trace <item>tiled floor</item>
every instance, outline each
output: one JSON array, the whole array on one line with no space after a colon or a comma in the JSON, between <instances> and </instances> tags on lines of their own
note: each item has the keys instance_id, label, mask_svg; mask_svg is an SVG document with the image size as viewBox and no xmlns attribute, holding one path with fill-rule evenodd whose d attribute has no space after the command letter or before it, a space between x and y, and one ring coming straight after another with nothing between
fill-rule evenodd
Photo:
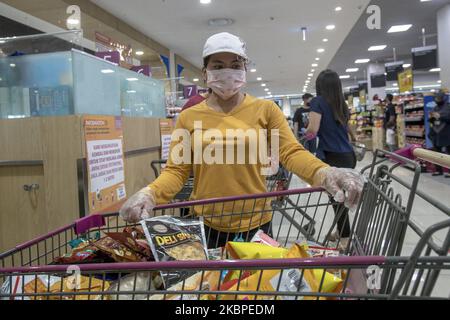
<instances>
[{"instance_id":1,"label":"tiled floor","mask_svg":"<svg viewBox=\"0 0 450 320\"><path fill-rule=\"evenodd\" d=\"M416 195L413 204L411 212L411 220L423 231L437 223L450 219L450 179L442 177L433 177L429 174L420 174L418 189L433 199L434 202L441 202L447 211L440 210L425 200ZM410 227L406 234L402 252L402 256L410 256L415 248L420 238ZM446 271L441 273L436 284L434 293L444 297L449 295L450 281L450 272ZM410 194L410 190L402 186L398 183L394 183L390 186L394 189L394 194L400 194L402 198L402 205L406 207ZM394 171L396 176L409 183L413 180L414 173L411 169L399 168ZM433 239L437 244L441 245L448 236L449 228L433 234ZM368 153L363 161L358 163L358 170L372 163L372 155ZM298 178L294 177L290 188L299 188L304 187L307 185ZM324 225L330 225L331 221L326 221ZM332 215L328 215L327 220L332 219Z\"/></svg>"}]
</instances>

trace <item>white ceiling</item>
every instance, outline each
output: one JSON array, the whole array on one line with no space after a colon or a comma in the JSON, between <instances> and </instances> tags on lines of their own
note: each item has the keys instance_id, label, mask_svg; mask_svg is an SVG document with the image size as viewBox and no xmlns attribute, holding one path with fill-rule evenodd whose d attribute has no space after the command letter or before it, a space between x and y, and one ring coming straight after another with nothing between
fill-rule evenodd
<instances>
[{"instance_id":1,"label":"white ceiling","mask_svg":"<svg viewBox=\"0 0 450 320\"><path fill-rule=\"evenodd\" d=\"M311 82L313 85L318 70L326 68L347 36L366 8L368 0L214 0L208 5L203 5L197 0L90 0L93 2L165 46L200 68L202 64L201 54L204 42L209 36L215 33L225 31L237 34L247 42L250 58L255 64L257 73L249 73L248 91L253 95L264 96L264 90L256 80L257 77L262 77L273 95L296 94L301 93L304 84L315 58L320 57L319 65ZM232 18L236 23L227 27L212 27L208 25L208 20L214 18ZM307 42L302 41L300 29L304 26L308 28ZM324 28L330 24L336 25L336 29L330 32ZM317 54L317 48L325 48L325 53ZM337 13L334 8L341 5L343 10ZM329 42L323 43L322 38L328 38ZM310 85L309 90L314 88Z\"/></svg>"}]
</instances>

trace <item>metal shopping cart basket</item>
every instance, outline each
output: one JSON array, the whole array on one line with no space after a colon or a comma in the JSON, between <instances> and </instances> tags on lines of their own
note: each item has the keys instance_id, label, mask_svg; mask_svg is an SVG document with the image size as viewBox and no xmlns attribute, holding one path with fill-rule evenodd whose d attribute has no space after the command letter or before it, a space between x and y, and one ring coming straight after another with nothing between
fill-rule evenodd
<instances>
[{"instance_id":1,"label":"metal shopping cart basket","mask_svg":"<svg viewBox=\"0 0 450 320\"><path fill-rule=\"evenodd\" d=\"M396 173L405 164L414 165L414 161L379 150L400 163L393 164L375 157L371 166L365 168L368 179L358 211L350 215L352 229L345 256L322 258L300 258L267 260L147 262L143 263L90 264L75 266L50 265L55 258L69 251L69 242L79 237L91 236L99 232L121 230L127 225L115 214L90 216L17 247L0 255L0 299L65 299L76 299L106 300L110 299L169 300L246 300L357 299L394 299L449 298L448 281L443 289L436 285L448 280L450 269L450 259L448 255L450 244L450 230L449 207L435 201L417 189L420 168L417 164L412 179L408 180ZM154 212L155 216L175 214L179 208L189 208L191 212L210 212L206 219L251 216L257 219L267 214L272 215L271 229L273 238L285 247L304 241L330 248L337 248L340 243L331 243L327 237L336 223L339 213L333 213L337 205L322 189L306 188L264 194L176 203L157 207ZM444 216L442 221L423 230L410 219L415 197L421 198ZM153 275L160 272L187 272L195 275L172 287L156 291ZM416 235L420 240L412 252L405 255L403 245L409 233ZM71 288L64 283L65 279L72 277L74 268L83 278L82 287ZM237 272L237 280L233 286L225 288L222 275L231 271ZM283 203L282 211L266 205L275 197L288 197L291 201ZM342 280L332 291L327 284L329 274L341 273ZM302 227L307 222L305 215L310 216L315 223L317 232L313 235ZM117 279L112 283L108 280L112 278Z\"/></svg>"}]
</instances>

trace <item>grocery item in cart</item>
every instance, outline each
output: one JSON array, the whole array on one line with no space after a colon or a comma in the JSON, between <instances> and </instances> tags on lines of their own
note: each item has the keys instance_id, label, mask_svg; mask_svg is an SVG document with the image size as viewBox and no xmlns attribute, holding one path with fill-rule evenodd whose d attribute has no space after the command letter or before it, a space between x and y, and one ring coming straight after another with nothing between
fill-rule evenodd
<instances>
[{"instance_id":1,"label":"grocery item in cart","mask_svg":"<svg viewBox=\"0 0 450 320\"><path fill-rule=\"evenodd\" d=\"M162 282L158 273L144 272L139 273L133 273L126 276L118 280L111 284L109 291L111 300L143 300L147 299L148 295L138 295L132 293L138 291L145 292L151 290L157 290L162 286Z\"/></svg>"},{"instance_id":2,"label":"grocery item in cart","mask_svg":"<svg viewBox=\"0 0 450 320\"><path fill-rule=\"evenodd\" d=\"M30 275L28 276L11 276L6 278L5 281L0 289L0 292L5 295L8 295L12 298L4 298L10 300L43 300L47 297L38 295L22 297L21 294L31 294L48 293L50 288L55 284L61 281L62 278L48 275Z\"/></svg>"},{"instance_id":3,"label":"grocery item in cart","mask_svg":"<svg viewBox=\"0 0 450 320\"><path fill-rule=\"evenodd\" d=\"M61 296L53 295L48 298L51 300L107 300L108 296L104 295L104 291L108 290L110 286L110 282L94 278L95 277L81 276L76 277L72 276L63 279L56 283L51 286L50 291L52 293L61 293ZM77 294L83 292L88 292L92 294Z\"/></svg>"},{"instance_id":4,"label":"grocery item in cart","mask_svg":"<svg viewBox=\"0 0 450 320\"><path fill-rule=\"evenodd\" d=\"M104 237L92 245L105 254L111 257L114 261L119 262L140 262L144 260L142 256L115 240L109 237Z\"/></svg>"},{"instance_id":5,"label":"grocery item in cart","mask_svg":"<svg viewBox=\"0 0 450 320\"><path fill-rule=\"evenodd\" d=\"M274 247L279 247L281 246L280 243L279 243L266 234L263 230L258 230L257 232L251 240L250 242L252 242L264 244Z\"/></svg>"},{"instance_id":6,"label":"grocery item in cart","mask_svg":"<svg viewBox=\"0 0 450 320\"><path fill-rule=\"evenodd\" d=\"M214 300L214 296L208 293L208 291L217 291L219 287L220 282L220 278L221 272L217 271L206 271L202 272L199 272L169 288L167 291L205 291L205 294L200 295L200 299L198 294L184 294L182 295L178 293L168 294L160 294L151 296L148 300Z\"/></svg>"},{"instance_id":7,"label":"grocery item in cart","mask_svg":"<svg viewBox=\"0 0 450 320\"><path fill-rule=\"evenodd\" d=\"M255 259L280 259L285 257L289 249L273 247L265 244L256 243L234 242L228 242L226 248L227 251L233 259L242 259L246 260Z\"/></svg>"},{"instance_id":8,"label":"grocery item in cart","mask_svg":"<svg viewBox=\"0 0 450 320\"><path fill-rule=\"evenodd\" d=\"M156 261L171 261L208 260L208 253L203 221L202 220L180 219L169 216L161 216L143 220L141 223L152 251L154 257ZM168 287L192 275L192 273L181 271L174 271L161 274L166 287Z\"/></svg>"}]
</instances>

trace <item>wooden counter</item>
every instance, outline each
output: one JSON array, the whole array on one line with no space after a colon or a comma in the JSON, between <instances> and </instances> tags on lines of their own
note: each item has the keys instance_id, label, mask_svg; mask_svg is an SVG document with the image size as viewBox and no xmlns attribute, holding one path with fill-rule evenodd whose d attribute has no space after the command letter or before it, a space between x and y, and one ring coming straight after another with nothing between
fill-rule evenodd
<instances>
[{"instance_id":1,"label":"wooden counter","mask_svg":"<svg viewBox=\"0 0 450 320\"><path fill-rule=\"evenodd\" d=\"M86 214L84 197L87 193L85 158L85 146L82 122L82 116L66 116L62 117L52 117L0 120L0 253L16 245L70 223ZM159 119L145 118L123 118L126 188L127 194L131 195L155 179L154 174L150 167L150 162L160 158L160 144ZM25 191L24 186L32 187L30 191Z\"/></svg>"}]
</instances>

